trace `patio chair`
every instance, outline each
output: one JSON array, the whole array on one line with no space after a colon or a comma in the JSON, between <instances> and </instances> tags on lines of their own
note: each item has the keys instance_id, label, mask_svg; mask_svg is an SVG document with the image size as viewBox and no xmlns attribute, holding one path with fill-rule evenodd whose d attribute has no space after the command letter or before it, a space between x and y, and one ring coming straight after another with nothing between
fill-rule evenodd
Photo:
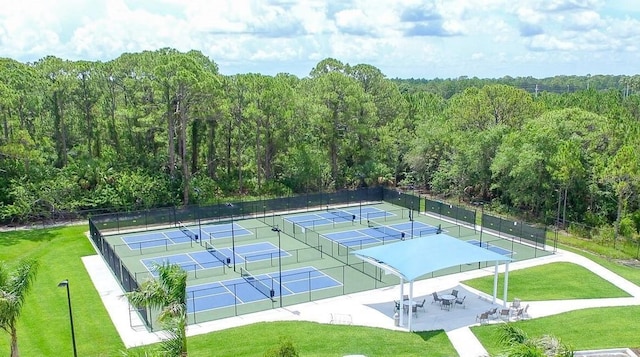
<instances>
[{"instance_id":1,"label":"patio chair","mask_svg":"<svg viewBox=\"0 0 640 357\"><path fill-rule=\"evenodd\" d=\"M452 305L452 304L450 300L446 300L442 299L441 305L441 309L451 310L450 309Z\"/></svg>"},{"instance_id":2,"label":"patio chair","mask_svg":"<svg viewBox=\"0 0 640 357\"><path fill-rule=\"evenodd\" d=\"M487 312L485 312L481 314L476 316L476 322L484 323L488 322L489 317L489 313Z\"/></svg>"},{"instance_id":3,"label":"patio chair","mask_svg":"<svg viewBox=\"0 0 640 357\"><path fill-rule=\"evenodd\" d=\"M414 317L418 317L417 313L417 309L418 307L419 306L416 305L412 306L412 312L414 316Z\"/></svg>"},{"instance_id":4,"label":"patio chair","mask_svg":"<svg viewBox=\"0 0 640 357\"><path fill-rule=\"evenodd\" d=\"M424 305L426 301L426 299L422 299L424 300L419 304L416 304L416 307L423 309L425 312L426 310L424 306Z\"/></svg>"},{"instance_id":5,"label":"patio chair","mask_svg":"<svg viewBox=\"0 0 640 357\"><path fill-rule=\"evenodd\" d=\"M465 296L461 299L458 298L455 300L455 304L459 304L460 305L464 308L466 308L465 302L466 296Z\"/></svg>"},{"instance_id":6,"label":"patio chair","mask_svg":"<svg viewBox=\"0 0 640 357\"><path fill-rule=\"evenodd\" d=\"M451 295L455 296L457 299L458 295L458 290L454 289L453 289L451 293Z\"/></svg>"},{"instance_id":7,"label":"patio chair","mask_svg":"<svg viewBox=\"0 0 640 357\"><path fill-rule=\"evenodd\" d=\"M523 318L523 316L524 308L519 308L514 315L514 319L517 320L519 320Z\"/></svg>"},{"instance_id":8,"label":"patio chair","mask_svg":"<svg viewBox=\"0 0 640 357\"><path fill-rule=\"evenodd\" d=\"M529 304L528 304L524 307L521 318L524 319L529 319L530 317L530 315L528 313Z\"/></svg>"},{"instance_id":9,"label":"patio chair","mask_svg":"<svg viewBox=\"0 0 640 357\"><path fill-rule=\"evenodd\" d=\"M497 307L495 307L487 311L489 317L494 318L494 319L497 318Z\"/></svg>"},{"instance_id":10,"label":"patio chair","mask_svg":"<svg viewBox=\"0 0 640 357\"><path fill-rule=\"evenodd\" d=\"M401 302L397 301L394 300L395 305L394 309L394 313L397 312L401 311L400 310L400 303Z\"/></svg>"},{"instance_id":11,"label":"patio chair","mask_svg":"<svg viewBox=\"0 0 640 357\"><path fill-rule=\"evenodd\" d=\"M503 320L507 321L509 320L511 315L510 311L512 310L508 309L501 309L500 314L500 318Z\"/></svg>"},{"instance_id":12,"label":"patio chair","mask_svg":"<svg viewBox=\"0 0 640 357\"><path fill-rule=\"evenodd\" d=\"M511 304L510 308L512 309L516 309L520 308L521 302L521 300L517 298L515 298L513 302Z\"/></svg>"},{"instance_id":13,"label":"patio chair","mask_svg":"<svg viewBox=\"0 0 640 357\"><path fill-rule=\"evenodd\" d=\"M405 295L407 294L403 295L403 300L409 300L409 295Z\"/></svg>"},{"instance_id":14,"label":"patio chair","mask_svg":"<svg viewBox=\"0 0 640 357\"><path fill-rule=\"evenodd\" d=\"M433 299L432 303L442 303L443 299L440 298L437 294L437 292L434 292L432 293Z\"/></svg>"}]
</instances>

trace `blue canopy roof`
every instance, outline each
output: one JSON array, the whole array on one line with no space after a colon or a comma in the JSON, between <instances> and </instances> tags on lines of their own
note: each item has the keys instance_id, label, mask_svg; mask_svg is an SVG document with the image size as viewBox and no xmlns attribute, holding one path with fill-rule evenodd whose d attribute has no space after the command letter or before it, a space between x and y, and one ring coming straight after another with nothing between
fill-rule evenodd
<instances>
[{"instance_id":1,"label":"blue canopy roof","mask_svg":"<svg viewBox=\"0 0 640 357\"><path fill-rule=\"evenodd\" d=\"M353 252L358 257L390 271L402 275L405 280L412 281L424 275L441 269L464 264L492 261L500 262L512 261L512 258L475 245L444 234L439 234L363 249Z\"/></svg>"}]
</instances>

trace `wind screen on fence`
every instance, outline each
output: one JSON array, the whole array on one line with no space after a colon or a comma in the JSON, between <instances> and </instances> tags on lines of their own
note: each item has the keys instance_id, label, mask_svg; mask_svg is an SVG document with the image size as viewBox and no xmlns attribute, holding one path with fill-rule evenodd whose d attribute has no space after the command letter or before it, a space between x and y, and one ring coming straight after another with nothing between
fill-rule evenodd
<instances>
[{"instance_id":1,"label":"wind screen on fence","mask_svg":"<svg viewBox=\"0 0 640 357\"><path fill-rule=\"evenodd\" d=\"M436 214L439 216L443 216L447 217L451 219L456 223L465 223L470 225L475 226L476 222L476 211L467 209L462 207L458 206L428 199L425 199L425 205L426 211Z\"/></svg>"},{"instance_id":2,"label":"wind screen on fence","mask_svg":"<svg viewBox=\"0 0 640 357\"><path fill-rule=\"evenodd\" d=\"M544 247L546 243L546 227L538 227L532 226L522 223L522 238L531 242L538 246Z\"/></svg>"},{"instance_id":3,"label":"wind screen on fence","mask_svg":"<svg viewBox=\"0 0 640 357\"><path fill-rule=\"evenodd\" d=\"M544 251L546 242L546 228L540 228L515 221L508 220L490 215L485 213L482 218L482 226L504 235L508 238L514 239L515 238L520 241L524 240L535 245L536 247L540 246Z\"/></svg>"},{"instance_id":4,"label":"wind screen on fence","mask_svg":"<svg viewBox=\"0 0 640 357\"><path fill-rule=\"evenodd\" d=\"M104 238L102 234L94 222L90 218L89 222L90 230L90 235L95 245L100 251L105 260L110 267L115 276L120 283L123 289L127 292L135 291L139 286L137 281L127 268L124 266L114 250ZM141 307L137 307L136 310L144 322L148 327L152 328L152 321L149 314L149 311Z\"/></svg>"},{"instance_id":5,"label":"wind screen on fence","mask_svg":"<svg viewBox=\"0 0 640 357\"><path fill-rule=\"evenodd\" d=\"M392 204L420 212L421 208L421 198L418 196L384 188L383 191L383 200Z\"/></svg>"},{"instance_id":6,"label":"wind screen on fence","mask_svg":"<svg viewBox=\"0 0 640 357\"><path fill-rule=\"evenodd\" d=\"M157 208L146 210L101 214L91 217L96 227L102 231L112 230L119 231L132 227L157 228L161 226L174 226L181 222L192 224L206 221L231 219L235 220L258 216L264 217L269 213L305 209L307 210L328 205L347 204L382 201L382 187L365 188L327 193L314 193L303 195L274 198L253 201L225 202L219 202L215 204L203 206L196 206Z\"/></svg>"}]
</instances>

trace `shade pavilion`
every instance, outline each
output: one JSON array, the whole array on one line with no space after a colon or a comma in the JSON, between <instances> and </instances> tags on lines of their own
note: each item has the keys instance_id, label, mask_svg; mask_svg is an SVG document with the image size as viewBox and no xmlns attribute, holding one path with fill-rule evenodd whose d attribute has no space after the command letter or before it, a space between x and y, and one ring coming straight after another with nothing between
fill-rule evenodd
<instances>
[{"instance_id":1,"label":"shade pavilion","mask_svg":"<svg viewBox=\"0 0 640 357\"><path fill-rule=\"evenodd\" d=\"M501 263L505 263L504 280L503 302L507 302L509 264L512 258L487 249L444 234L437 234L363 249L352 252L355 256L375 266L382 268L386 273L395 275L400 278L400 295L399 300L403 302L404 288L404 283L409 282L409 307L413 302L413 282L425 275L439 270L461 265L486 262L494 262L494 271L493 302L496 303L498 282L498 268ZM412 314L408 314L408 330L411 331ZM404 326L403 314L400 314L400 325Z\"/></svg>"}]
</instances>

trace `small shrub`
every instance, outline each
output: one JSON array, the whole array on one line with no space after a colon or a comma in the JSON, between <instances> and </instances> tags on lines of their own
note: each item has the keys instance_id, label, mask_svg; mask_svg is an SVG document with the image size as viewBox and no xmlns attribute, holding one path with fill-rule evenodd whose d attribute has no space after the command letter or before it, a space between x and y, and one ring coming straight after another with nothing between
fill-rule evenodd
<instances>
[{"instance_id":1,"label":"small shrub","mask_svg":"<svg viewBox=\"0 0 640 357\"><path fill-rule=\"evenodd\" d=\"M264 356L267 357L298 357L299 355L297 349L293 344L288 338L282 338L278 346L266 352Z\"/></svg>"}]
</instances>

